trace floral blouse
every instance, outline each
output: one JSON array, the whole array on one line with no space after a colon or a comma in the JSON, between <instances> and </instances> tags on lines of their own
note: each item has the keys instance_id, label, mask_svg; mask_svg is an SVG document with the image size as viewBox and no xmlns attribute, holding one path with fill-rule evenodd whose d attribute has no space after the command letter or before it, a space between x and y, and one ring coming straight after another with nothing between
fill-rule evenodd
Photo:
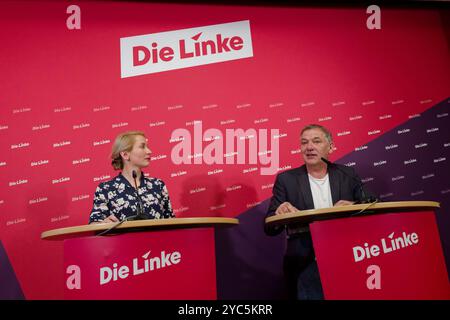
<instances>
[{"instance_id":1,"label":"floral blouse","mask_svg":"<svg viewBox=\"0 0 450 320\"><path fill-rule=\"evenodd\" d=\"M138 206L139 202L136 194L136 190L121 173L112 180L100 183L95 192L92 211L89 219L89 223L101 221L113 214L121 221L138 213ZM162 180L155 178L146 178L142 173L141 178L141 183L138 189L138 193L141 199L144 213L150 219L159 219L175 217L173 213L167 188Z\"/></svg>"}]
</instances>

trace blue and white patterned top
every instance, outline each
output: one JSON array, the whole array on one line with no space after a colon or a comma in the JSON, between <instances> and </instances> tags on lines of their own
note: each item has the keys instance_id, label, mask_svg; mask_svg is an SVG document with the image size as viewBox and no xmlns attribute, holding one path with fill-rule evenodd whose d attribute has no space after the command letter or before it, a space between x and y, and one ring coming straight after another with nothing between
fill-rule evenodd
<instances>
[{"instance_id":1,"label":"blue and white patterned top","mask_svg":"<svg viewBox=\"0 0 450 320\"><path fill-rule=\"evenodd\" d=\"M89 219L89 223L101 221L113 214L121 221L128 217L138 214L138 199L136 195L136 190L121 173L112 180L100 183L96 190L93 203L93 207ZM138 192L142 202L144 214L150 219L162 219L175 217L171 205L167 188L162 180L155 178L147 178L141 173L141 183Z\"/></svg>"}]
</instances>

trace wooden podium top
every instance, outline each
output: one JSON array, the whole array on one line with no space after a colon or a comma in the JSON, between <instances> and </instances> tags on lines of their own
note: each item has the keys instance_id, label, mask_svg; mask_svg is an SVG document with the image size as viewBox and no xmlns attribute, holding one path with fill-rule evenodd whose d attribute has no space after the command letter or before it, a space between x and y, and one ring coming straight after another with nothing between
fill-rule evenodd
<instances>
[{"instance_id":1,"label":"wooden podium top","mask_svg":"<svg viewBox=\"0 0 450 320\"><path fill-rule=\"evenodd\" d=\"M179 218L126 221L118 226L108 234L115 234L130 231L157 230L162 230L184 228L215 227L224 226L230 226L239 224L239 220L235 218L211 217L196 217L194 218ZM102 223L100 224L95 224L76 226L50 230L46 231L41 234L41 239L50 240L61 240L83 236L93 236L112 227L116 223Z\"/></svg>"},{"instance_id":2,"label":"wooden podium top","mask_svg":"<svg viewBox=\"0 0 450 320\"><path fill-rule=\"evenodd\" d=\"M390 213L408 211L412 211L433 210L440 207L439 202L427 201L399 201L397 202L379 202L371 204L362 204L342 206L321 209L317 209L298 211L294 213L284 214L268 217L265 221L267 225L286 225L291 223L302 224L307 224L315 221L346 217L356 214L360 211L365 210L362 214L385 213Z\"/></svg>"}]
</instances>

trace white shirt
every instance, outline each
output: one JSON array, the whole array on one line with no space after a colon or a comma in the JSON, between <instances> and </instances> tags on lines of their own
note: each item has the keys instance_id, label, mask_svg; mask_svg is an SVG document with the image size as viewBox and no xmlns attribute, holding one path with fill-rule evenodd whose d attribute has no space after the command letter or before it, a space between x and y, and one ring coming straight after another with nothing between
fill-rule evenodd
<instances>
[{"instance_id":1,"label":"white shirt","mask_svg":"<svg viewBox=\"0 0 450 320\"><path fill-rule=\"evenodd\" d=\"M311 190L315 209L328 208L333 206L328 172L325 177L321 179L314 178L309 173L308 176Z\"/></svg>"}]
</instances>

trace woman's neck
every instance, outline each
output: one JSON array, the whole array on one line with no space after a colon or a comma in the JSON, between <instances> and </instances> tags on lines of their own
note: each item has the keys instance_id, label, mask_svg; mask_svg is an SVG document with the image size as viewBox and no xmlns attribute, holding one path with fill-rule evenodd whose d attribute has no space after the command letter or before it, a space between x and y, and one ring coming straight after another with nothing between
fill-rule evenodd
<instances>
[{"instance_id":1,"label":"woman's neck","mask_svg":"<svg viewBox=\"0 0 450 320\"><path fill-rule=\"evenodd\" d=\"M135 186L133 175L133 171L135 171L137 176L136 177L136 183L138 187L140 186L140 182L142 173L141 169L136 167L124 167L122 171L122 175L128 180L133 187Z\"/></svg>"}]
</instances>

